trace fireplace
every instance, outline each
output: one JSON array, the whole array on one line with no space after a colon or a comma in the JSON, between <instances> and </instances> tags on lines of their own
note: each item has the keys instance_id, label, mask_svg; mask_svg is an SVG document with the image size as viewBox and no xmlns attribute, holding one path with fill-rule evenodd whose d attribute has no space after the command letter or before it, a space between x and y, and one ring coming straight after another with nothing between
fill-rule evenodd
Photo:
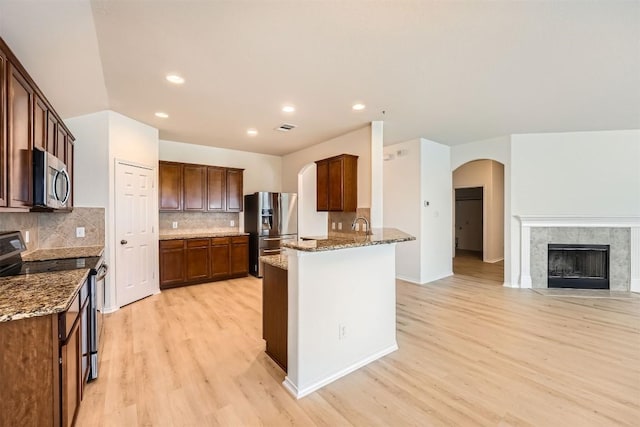
<instances>
[{"instance_id":1,"label":"fireplace","mask_svg":"<svg viewBox=\"0 0 640 427\"><path fill-rule=\"evenodd\" d=\"M609 245L556 244L548 244L548 288L609 289Z\"/></svg>"}]
</instances>

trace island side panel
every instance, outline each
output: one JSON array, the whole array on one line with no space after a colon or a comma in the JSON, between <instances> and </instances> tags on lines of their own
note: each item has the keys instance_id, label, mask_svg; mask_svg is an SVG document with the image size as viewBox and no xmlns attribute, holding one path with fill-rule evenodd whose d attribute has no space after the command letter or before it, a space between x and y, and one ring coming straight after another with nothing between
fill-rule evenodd
<instances>
[{"instance_id":1,"label":"island side panel","mask_svg":"<svg viewBox=\"0 0 640 427\"><path fill-rule=\"evenodd\" d=\"M290 251L289 262L289 324L288 375L284 385L297 397L301 397L397 349L396 337L395 244L378 245L321 252Z\"/></svg>"}]
</instances>

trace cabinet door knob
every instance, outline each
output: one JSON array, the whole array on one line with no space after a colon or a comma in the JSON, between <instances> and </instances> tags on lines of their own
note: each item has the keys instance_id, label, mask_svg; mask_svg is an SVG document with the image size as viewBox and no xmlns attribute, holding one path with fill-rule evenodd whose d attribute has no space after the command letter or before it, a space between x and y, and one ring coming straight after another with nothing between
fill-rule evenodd
<instances>
[{"instance_id":1,"label":"cabinet door knob","mask_svg":"<svg viewBox=\"0 0 640 427\"><path fill-rule=\"evenodd\" d=\"M128 241L123 239L123 240L120 241L121 246L122 245L126 245L128 242Z\"/></svg>"}]
</instances>

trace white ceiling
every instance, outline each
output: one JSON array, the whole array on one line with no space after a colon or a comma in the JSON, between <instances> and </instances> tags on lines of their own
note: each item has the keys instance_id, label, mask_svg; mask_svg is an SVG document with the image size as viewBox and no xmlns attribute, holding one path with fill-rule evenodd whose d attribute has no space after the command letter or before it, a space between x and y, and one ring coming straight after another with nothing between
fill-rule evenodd
<instances>
[{"instance_id":1,"label":"white ceiling","mask_svg":"<svg viewBox=\"0 0 640 427\"><path fill-rule=\"evenodd\" d=\"M162 139L280 155L332 138L375 120L384 120L385 145L420 137L451 145L513 133L640 128L640 2L636 1L372 1L251 0L235 1L0 0L0 35L10 45L64 118L109 108L160 129ZM182 87L172 86L163 79L168 72L178 72L188 80ZM300 127L286 134L272 129L286 121ZM288 102L296 106L297 112L287 115L279 109ZM367 104L366 110L354 113L350 106L357 101ZM260 134L253 139L246 135L247 128L256 128ZM156 111L166 111L171 117L164 120L154 117Z\"/></svg>"}]
</instances>

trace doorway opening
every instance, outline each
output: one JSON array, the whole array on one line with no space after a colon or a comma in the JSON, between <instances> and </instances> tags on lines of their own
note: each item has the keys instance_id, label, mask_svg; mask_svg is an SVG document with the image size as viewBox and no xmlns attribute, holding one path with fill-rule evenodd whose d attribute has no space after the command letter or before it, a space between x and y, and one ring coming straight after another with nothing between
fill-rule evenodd
<instances>
[{"instance_id":1,"label":"doorway opening","mask_svg":"<svg viewBox=\"0 0 640 427\"><path fill-rule=\"evenodd\" d=\"M453 202L453 231L452 235L454 250L453 269L454 273L499 281L503 281L504 267L504 230L505 226L504 211L504 165L494 160L481 159L467 162L453 171L452 177L454 191L452 195Z\"/></svg>"}]
</instances>

